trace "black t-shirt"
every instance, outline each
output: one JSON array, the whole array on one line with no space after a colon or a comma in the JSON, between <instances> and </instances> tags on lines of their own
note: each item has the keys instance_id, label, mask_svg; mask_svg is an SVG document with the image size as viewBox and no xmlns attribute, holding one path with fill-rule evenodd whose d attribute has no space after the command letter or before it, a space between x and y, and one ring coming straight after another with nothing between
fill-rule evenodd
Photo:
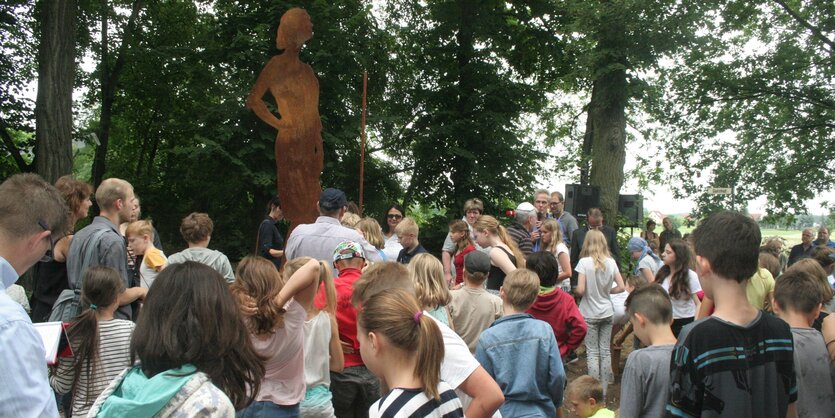
<instances>
[{"instance_id":1,"label":"black t-shirt","mask_svg":"<svg viewBox=\"0 0 835 418\"><path fill-rule=\"evenodd\" d=\"M259 255L273 262L277 270L281 268L281 257L273 257L269 252L270 249L277 250L282 250L284 247L284 240L277 227L277 222L268 216L260 225L258 235L258 255Z\"/></svg>"}]
</instances>

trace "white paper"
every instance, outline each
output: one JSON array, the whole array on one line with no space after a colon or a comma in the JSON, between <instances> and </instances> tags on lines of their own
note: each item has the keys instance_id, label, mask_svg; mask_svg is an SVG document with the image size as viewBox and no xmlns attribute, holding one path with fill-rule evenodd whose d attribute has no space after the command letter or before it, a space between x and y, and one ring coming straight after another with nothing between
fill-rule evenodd
<instances>
[{"instance_id":1,"label":"white paper","mask_svg":"<svg viewBox=\"0 0 835 418\"><path fill-rule=\"evenodd\" d=\"M37 323L33 324L36 330L42 338L44 348L46 354L45 359L48 365L53 365L57 363L57 356L63 330L63 326L62 322L47 322L45 323Z\"/></svg>"}]
</instances>

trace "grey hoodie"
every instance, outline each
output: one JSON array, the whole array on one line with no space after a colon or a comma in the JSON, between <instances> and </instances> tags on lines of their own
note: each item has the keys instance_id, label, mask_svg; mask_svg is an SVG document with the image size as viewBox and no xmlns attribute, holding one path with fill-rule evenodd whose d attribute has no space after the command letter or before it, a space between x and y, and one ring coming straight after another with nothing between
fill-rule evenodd
<instances>
[{"instance_id":1,"label":"grey hoodie","mask_svg":"<svg viewBox=\"0 0 835 418\"><path fill-rule=\"evenodd\" d=\"M234 272L228 259L224 254L218 251L201 247L188 248L178 253L171 255L168 259L168 264L182 263L188 261L194 261L209 266L221 274L229 284L233 283L235 280Z\"/></svg>"}]
</instances>

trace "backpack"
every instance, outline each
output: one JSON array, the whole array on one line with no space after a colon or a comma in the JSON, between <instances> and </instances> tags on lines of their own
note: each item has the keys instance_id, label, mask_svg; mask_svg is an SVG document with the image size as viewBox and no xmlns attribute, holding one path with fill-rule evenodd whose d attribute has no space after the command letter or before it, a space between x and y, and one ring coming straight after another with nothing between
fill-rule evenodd
<instances>
[{"instance_id":1,"label":"backpack","mask_svg":"<svg viewBox=\"0 0 835 418\"><path fill-rule=\"evenodd\" d=\"M64 289L59 295L53 307L48 320L50 322L69 322L81 313L81 309L80 302L82 278L79 278L72 289ZM101 240L101 236L108 230L102 229L93 234L85 249L82 262L82 266L89 266L95 251Z\"/></svg>"}]
</instances>

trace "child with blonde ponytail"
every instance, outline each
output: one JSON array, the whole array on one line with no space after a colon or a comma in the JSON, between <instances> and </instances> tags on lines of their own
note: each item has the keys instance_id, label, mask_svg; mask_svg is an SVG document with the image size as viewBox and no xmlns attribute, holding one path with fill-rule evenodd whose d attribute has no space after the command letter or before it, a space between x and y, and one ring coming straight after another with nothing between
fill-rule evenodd
<instances>
[{"instance_id":1,"label":"child with blonde ponytail","mask_svg":"<svg viewBox=\"0 0 835 418\"><path fill-rule=\"evenodd\" d=\"M323 283L325 298L325 306L321 309L317 308L313 302L305 306L307 318L304 324L305 335L304 346L304 378L306 389L304 400L300 403L300 416L314 418L331 418L335 416L330 388L330 372L342 372L344 368L344 357L339 337L336 319L336 292L331 270L324 262L320 261L319 283ZM292 276L295 271L309 261L310 257L299 257L288 262L284 268L284 276Z\"/></svg>"},{"instance_id":2,"label":"child with blonde ponytail","mask_svg":"<svg viewBox=\"0 0 835 418\"><path fill-rule=\"evenodd\" d=\"M463 417L462 404L451 387L440 380L441 364L444 357L444 341L438 325L422 311L413 295L404 289L393 289L372 296L364 302L358 316L358 335L362 358L369 370L381 379L382 383L391 390L371 406L368 417L408 417L420 411L420 417Z\"/></svg>"},{"instance_id":3,"label":"child with blonde ponytail","mask_svg":"<svg viewBox=\"0 0 835 418\"><path fill-rule=\"evenodd\" d=\"M251 404L235 415L240 418L275 416L299 417L300 403L305 398L304 323L307 318L307 306L311 305L318 289L319 279L324 275L332 274L325 264L310 258L292 260L286 267L283 279L278 274L273 263L263 258L250 256L243 259L236 270L236 282L229 288L239 301L255 352L262 356L266 373L260 387ZM254 313L245 308L252 300L257 307Z\"/></svg>"},{"instance_id":4,"label":"child with blonde ponytail","mask_svg":"<svg viewBox=\"0 0 835 418\"><path fill-rule=\"evenodd\" d=\"M509 235L505 227L499 224L497 219L488 215L483 215L478 218L473 227L476 233L476 241L482 248L491 247L489 254L491 261L491 267L487 282L487 289L496 295L503 284L505 276L516 269L525 267L525 258L515 242Z\"/></svg>"}]
</instances>

